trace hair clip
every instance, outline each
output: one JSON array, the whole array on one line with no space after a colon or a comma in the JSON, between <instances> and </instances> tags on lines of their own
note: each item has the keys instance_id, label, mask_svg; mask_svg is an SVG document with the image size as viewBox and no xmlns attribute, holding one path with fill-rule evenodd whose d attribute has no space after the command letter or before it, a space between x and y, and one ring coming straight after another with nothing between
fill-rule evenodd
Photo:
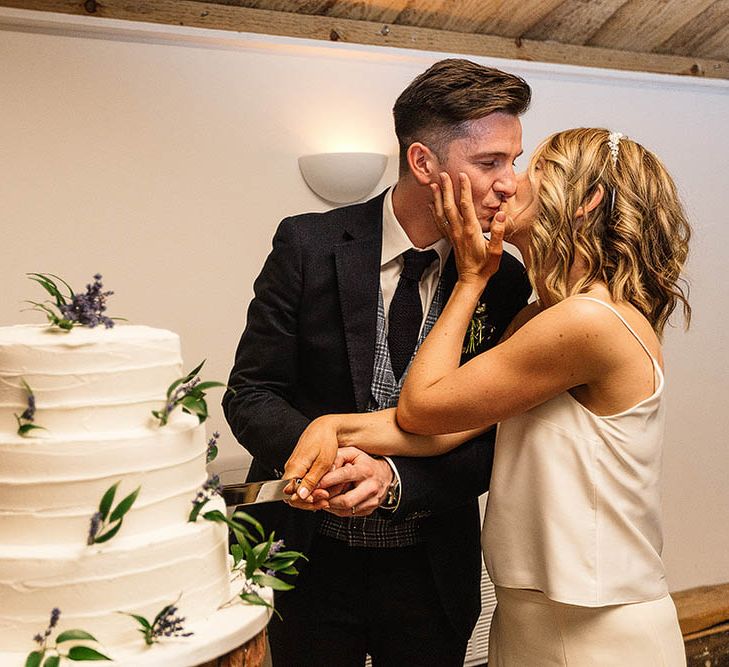
<instances>
[{"instance_id":1,"label":"hair clip","mask_svg":"<svg viewBox=\"0 0 729 667\"><path fill-rule=\"evenodd\" d=\"M608 138L608 144L610 149L613 165L616 166L618 157L619 145L620 139L626 136L619 132L610 132Z\"/></svg>"}]
</instances>

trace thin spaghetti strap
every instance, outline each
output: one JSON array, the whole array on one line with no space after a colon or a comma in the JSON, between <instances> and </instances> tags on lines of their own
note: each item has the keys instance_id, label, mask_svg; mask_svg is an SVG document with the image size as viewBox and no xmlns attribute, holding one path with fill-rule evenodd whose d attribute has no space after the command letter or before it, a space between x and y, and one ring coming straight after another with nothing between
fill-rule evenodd
<instances>
[{"instance_id":1,"label":"thin spaghetti strap","mask_svg":"<svg viewBox=\"0 0 729 667\"><path fill-rule=\"evenodd\" d=\"M657 368L660 368L659 364L642 339L621 314L613 306L606 302L596 298L582 295L579 295L572 298L592 301L604 306L613 312L621 321L639 343Z\"/></svg>"}]
</instances>

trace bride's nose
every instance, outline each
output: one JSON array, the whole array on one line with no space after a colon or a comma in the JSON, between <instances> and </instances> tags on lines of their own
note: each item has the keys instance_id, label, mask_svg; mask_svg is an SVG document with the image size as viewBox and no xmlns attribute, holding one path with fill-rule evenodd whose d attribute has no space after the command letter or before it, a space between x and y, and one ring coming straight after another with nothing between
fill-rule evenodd
<instances>
[{"instance_id":1,"label":"bride's nose","mask_svg":"<svg viewBox=\"0 0 729 667\"><path fill-rule=\"evenodd\" d=\"M531 196L531 185L526 170L517 174L515 178L516 180L516 199L522 199L527 196Z\"/></svg>"}]
</instances>

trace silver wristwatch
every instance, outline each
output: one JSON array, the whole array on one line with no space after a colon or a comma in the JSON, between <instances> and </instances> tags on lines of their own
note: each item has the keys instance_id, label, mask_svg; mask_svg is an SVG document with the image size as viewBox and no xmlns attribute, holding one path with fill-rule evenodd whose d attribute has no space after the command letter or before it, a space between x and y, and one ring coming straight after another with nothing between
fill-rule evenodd
<instances>
[{"instance_id":1,"label":"silver wristwatch","mask_svg":"<svg viewBox=\"0 0 729 667\"><path fill-rule=\"evenodd\" d=\"M401 494L401 482L399 474L396 467L389 457L382 457L388 464L392 470L393 474L392 480L388 487L384 498L379 507L382 509L390 511L394 511L399 507Z\"/></svg>"}]
</instances>

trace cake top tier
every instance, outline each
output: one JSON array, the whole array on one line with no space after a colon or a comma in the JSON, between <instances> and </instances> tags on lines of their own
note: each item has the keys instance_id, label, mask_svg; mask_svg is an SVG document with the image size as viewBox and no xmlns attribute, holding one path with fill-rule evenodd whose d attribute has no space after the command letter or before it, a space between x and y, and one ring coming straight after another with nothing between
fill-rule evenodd
<instances>
[{"instance_id":1,"label":"cake top tier","mask_svg":"<svg viewBox=\"0 0 729 667\"><path fill-rule=\"evenodd\" d=\"M179 337L171 331L136 325L119 325L111 329L78 327L66 332L43 325L20 325L0 328L0 433L16 431L17 427L16 417L27 407L28 396L27 385L33 393L36 410L36 422L47 431L40 435L52 437L75 432L113 431L139 428L149 425L152 410L160 408L164 404L167 387L182 375L182 366Z\"/></svg>"},{"instance_id":2,"label":"cake top tier","mask_svg":"<svg viewBox=\"0 0 729 667\"><path fill-rule=\"evenodd\" d=\"M0 328L0 374L25 369L20 363L46 363L37 356L46 352L56 360L56 365L67 365L67 358L57 356L72 353L76 359L106 364L110 362L109 355L117 345L122 354L127 354L131 345L135 350L135 358L141 362L146 358L159 361L157 355L164 351L168 354L173 355L175 363L181 363L180 356L179 336L171 331L139 325L118 325L110 329L102 327L89 328L81 326L65 331L45 325L15 325ZM99 356L93 359L95 351Z\"/></svg>"}]
</instances>

